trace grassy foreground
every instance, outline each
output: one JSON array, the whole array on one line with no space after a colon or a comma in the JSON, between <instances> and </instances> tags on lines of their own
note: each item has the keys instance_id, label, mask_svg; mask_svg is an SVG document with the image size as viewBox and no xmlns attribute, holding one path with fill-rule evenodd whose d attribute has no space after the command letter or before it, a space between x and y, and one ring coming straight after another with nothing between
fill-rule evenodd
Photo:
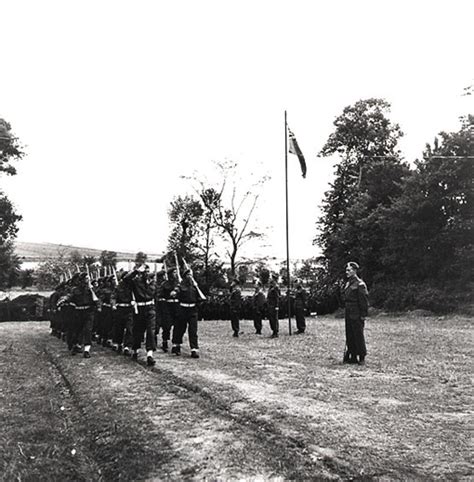
<instances>
[{"instance_id":1,"label":"grassy foreground","mask_svg":"<svg viewBox=\"0 0 474 482\"><path fill-rule=\"evenodd\" d=\"M470 480L473 474L470 431L473 420L472 372L473 330L471 317L447 317L381 317L368 319L366 334L369 352L366 366L341 365L345 322L331 317L309 319L307 334L288 337L287 321L281 321L281 338L270 340L268 326L262 337L254 335L251 321L242 322L243 334L237 339L231 338L230 322L200 322L201 359L193 360L186 349L181 358L157 352L157 366L152 369L94 345L91 360L69 356L64 343L49 335L48 323L0 323L0 480L126 480L241 479L392 480Z\"/></svg>"}]
</instances>

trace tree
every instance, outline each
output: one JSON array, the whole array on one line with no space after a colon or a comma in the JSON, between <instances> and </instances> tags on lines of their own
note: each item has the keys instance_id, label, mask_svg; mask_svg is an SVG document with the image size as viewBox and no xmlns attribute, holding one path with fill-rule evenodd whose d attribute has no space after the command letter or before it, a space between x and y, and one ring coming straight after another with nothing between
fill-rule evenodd
<instances>
[{"instance_id":1,"label":"tree","mask_svg":"<svg viewBox=\"0 0 474 482\"><path fill-rule=\"evenodd\" d=\"M472 135L474 116L461 117L461 129L457 132L451 133L441 132L432 145L427 145L423 159L416 162L416 169L406 182L399 197L384 213L388 234L382 260L387 270L391 266L397 266L396 272L392 272L392 279L408 282L426 283L432 286L454 289L458 291L468 290L473 280L472 267L474 263L473 231L474 225L474 212L473 208L474 192L472 181L474 177L474 149Z\"/></svg>"},{"instance_id":2,"label":"tree","mask_svg":"<svg viewBox=\"0 0 474 482\"><path fill-rule=\"evenodd\" d=\"M215 163L221 179L220 184L216 187L206 185L203 181L198 181L201 188L197 191L205 208L208 212L214 224L228 242L226 253L229 259L231 276L235 278L237 263L237 255L243 244L250 240L263 237L264 233L251 230L251 223L259 197L259 192L267 177L258 178L248 189L241 193L237 185L237 164L230 162L224 163Z\"/></svg>"},{"instance_id":3,"label":"tree","mask_svg":"<svg viewBox=\"0 0 474 482\"><path fill-rule=\"evenodd\" d=\"M16 236L18 229L17 223L21 220L21 216L17 214L10 200L6 196L0 189L0 288L10 286L18 279L20 262L14 252L14 246L13 242ZM10 124L4 120L0 118L0 174L15 175L17 171L11 162L19 160L25 155L22 151L17 137L12 133Z\"/></svg>"},{"instance_id":4,"label":"tree","mask_svg":"<svg viewBox=\"0 0 474 482\"><path fill-rule=\"evenodd\" d=\"M201 203L192 196L176 196L170 204L170 208L168 212L171 228L170 234L168 238L168 249L177 253L180 257L185 259L190 262L194 260L197 256L196 250L197 250L199 243L198 237L200 232L199 229L204 211Z\"/></svg>"},{"instance_id":5,"label":"tree","mask_svg":"<svg viewBox=\"0 0 474 482\"><path fill-rule=\"evenodd\" d=\"M22 159L24 155L18 139L13 133L11 129L11 125L6 121L0 117L0 173L4 172L8 175L16 175L16 168L11 163L14 161Z\"/></svg>"},{"instance_id":6,"label":"tree","mask_svg":"<svg viewBox=\"0 0 474 482\"><path fill-rule=\"evenodd\" d=\"M326 156L338 153L340 161L336 168L335 179L323 202L323 215L318 223L319 233L315 241L320 243L323 252L328 261L328 279L334 282L340 277L346 262L350 259L357 260L370 266L377 261L377 257L384 242L383 235L380 231L377 212L380 207L389 205L394 197L399 194L401 181L409 172L408 166L400 161L399 152L396 148L399 138L403 135L398 125L391 122L386 116L391 106L386 101L379 99L360 100L352 106L346 107L334 123L336 127L321 151L321 155Z\"/></svg>"}]
</instances>

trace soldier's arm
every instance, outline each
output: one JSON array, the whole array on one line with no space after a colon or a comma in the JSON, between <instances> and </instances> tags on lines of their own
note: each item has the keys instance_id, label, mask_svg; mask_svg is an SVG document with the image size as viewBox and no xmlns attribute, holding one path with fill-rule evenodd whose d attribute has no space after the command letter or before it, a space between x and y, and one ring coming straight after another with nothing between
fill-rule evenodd
<instances>
[{"instance_id":1,"label":"soldier's arm","mask_svg":"<svg viewBox=\"0 0 474 482\"><path fill-rule=\"evenodd\" d=\"M359 283L358 288L358 301L361 317L363 319L367 318L368 312L368 291L365 283L361 280Z\"/></svg>"}]
</instances>

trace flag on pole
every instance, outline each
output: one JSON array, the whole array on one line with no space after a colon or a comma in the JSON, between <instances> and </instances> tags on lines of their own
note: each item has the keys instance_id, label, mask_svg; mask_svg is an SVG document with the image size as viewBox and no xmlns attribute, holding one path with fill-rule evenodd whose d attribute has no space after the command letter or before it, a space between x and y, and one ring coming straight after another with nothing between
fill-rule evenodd
<instances>
[{"instance_id":1,"label":"flag on pole","mask_svg":"<svg viewBox=\"0 0 474 482\"><path fill-rule=\"evenodd\" d=\"M300 149L295 136L292 131L288 128L289 138L289 152L297 156L299 160L301 168L302 173L302 177L305 178L306 176L307 169L306 164L303 153L302 153L301 149Z\"/></svg>"}]
</instances>

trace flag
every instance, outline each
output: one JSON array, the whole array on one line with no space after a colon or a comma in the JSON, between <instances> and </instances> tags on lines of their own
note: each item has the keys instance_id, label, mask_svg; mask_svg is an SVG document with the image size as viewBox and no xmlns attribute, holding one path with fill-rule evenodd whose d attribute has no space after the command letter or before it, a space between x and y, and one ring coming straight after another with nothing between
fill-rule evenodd
<instances>
[{"instance_id":1,"label":"flag","mask_svg":"<svg viewBox=\"0 0 474 482\"><path fill-rule=\"evenodd\" d=\"M305 160L302 152L298 144L295 136L289 128L288 127L289 137L289 152L296 155L298 157L300 164L303 178L307 177L306 176L307 169Z\"/></svg>"}]
</instances>

